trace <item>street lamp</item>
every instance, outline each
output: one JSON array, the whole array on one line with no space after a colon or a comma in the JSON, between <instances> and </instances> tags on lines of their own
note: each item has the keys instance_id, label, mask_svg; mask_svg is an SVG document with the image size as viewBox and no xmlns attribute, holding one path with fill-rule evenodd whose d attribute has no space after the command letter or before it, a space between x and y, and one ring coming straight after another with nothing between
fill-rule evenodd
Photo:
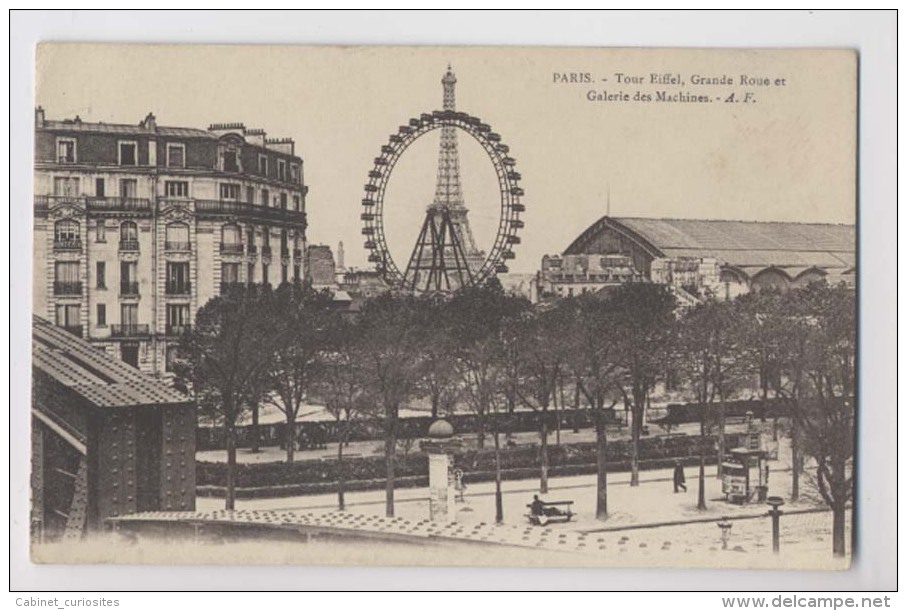
<instances>
[{"instance_id":1,"label":"street lamp","mask_svg":"<svg viewBox=\"0 0 907 611\"><path fill-rule=\"evenodd\" d=\"M717 524L721 531L722 549L725 550L727 549L728 541L730 536L730 532L732 528L732 524L727 517L723 517Z\"/></svg>"},{"instance_id":2,"label":"street lamp","mask_svg":"<svg viewBox=\"0 0 907 611\"><path fill-rule=\"evenodd\" d=\"M767 503L771 508L768 513L772 518L772 535L773 553L778 554L779 552L779 519L783 512L778 508L784 504L784 500L780 497L776 496L771 496L767 498Z\"/></svg>"}]
</instances>

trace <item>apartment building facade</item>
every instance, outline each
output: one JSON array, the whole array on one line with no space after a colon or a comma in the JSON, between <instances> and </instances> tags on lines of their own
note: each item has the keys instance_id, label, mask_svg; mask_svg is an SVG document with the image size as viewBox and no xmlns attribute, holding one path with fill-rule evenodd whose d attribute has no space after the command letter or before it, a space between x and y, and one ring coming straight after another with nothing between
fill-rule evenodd
<instances>
[{"instance_id":1,"label":"apartment building facade","mask_svg":"<svg viewBox=\"0 0 907 611\"><path fill-rule=\"evenodd\" d=\"M151 113L137 124L87 123L79 119L48 121L40 107L36 110L35 143L34 255L34 312L145 372L162 375L169 371L178 337L191 326L195 312L210 299L235 283L266 283L274 285L303 278L307 227L302 157L296 155L293 139L269 139L263 130L249 129L239 123L211 125L207 130L159 126Z\"/></svg>"}]
</instances>

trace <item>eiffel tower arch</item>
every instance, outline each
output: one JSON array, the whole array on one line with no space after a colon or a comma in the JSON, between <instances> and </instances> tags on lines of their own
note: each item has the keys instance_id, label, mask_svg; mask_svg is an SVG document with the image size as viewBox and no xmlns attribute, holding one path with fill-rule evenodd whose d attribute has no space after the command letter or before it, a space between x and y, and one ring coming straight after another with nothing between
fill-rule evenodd
<instances>
[{"instance_id":1,"label":"eiffel tower arch","mask_svg":"<svg viewBox=\"0 0 907 611\"><path fill-rule=\"evenodd\" d=\"M449 65L443 79L443 110L423 114L400 127L381 149L381 155L375 158L362 202L362 232L366 239L364 246L370 251L369 258L390 284L415 293L436 292L449 293L484 281L493 274L508 272L507 262L514 258L513 246L520 243L518 232L524 225L520 215L526 209L522 201L523 191L519 184L521 177L514 167L516 163L500 136L478 118L456 111L455 94L456 77ZM384 194L391 172L402 154L417 138L436 129L441 129L435 197L427 207L420 231L406 267L401 270L390 256L384 234ZM494 242L487 252L479 249L475 242L462 192L458 145L458 131L466 132L481 145L494 167L498 178L501 206L498 228Z\"/></svg>"}]
</instances>

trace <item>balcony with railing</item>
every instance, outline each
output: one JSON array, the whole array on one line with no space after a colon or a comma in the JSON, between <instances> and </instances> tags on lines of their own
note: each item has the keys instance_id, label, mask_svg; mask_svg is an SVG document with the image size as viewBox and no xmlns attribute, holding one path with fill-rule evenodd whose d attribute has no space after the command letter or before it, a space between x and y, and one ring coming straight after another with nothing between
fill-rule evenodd
<instances>
[{"instance_id":1,"label":"balcony with railing","mask_svg":"<svg viewBox=\"0 0 907 611\"><path fill-rule=\"evenodd\" d=\"M82 250L82 243L81 239L77 237L73 238L56 237L54 241L53 248L56 251L69 251L78 252Z\"/></svg>"},{"instance_id":2,"label":"balcony with railing","mask_svg":"<svg viewBox=\"0 0 907 611\"><path fill-rule=\"evenodd\" d=\"M178 337L191 332L191 325L187 324L178 325L170 324L166 324L166 335L170 337Z\"/></svg>"},{"instance_id":3,"label":"balcony with railing","mask_svg":"<svg viewBox=\"0 0 907 611\"><path fill-rule=\"evenodd\" d=\"M137 282L122 281L120 284L120 295L123 296L135 297L139 296L139 283Z\"/></svg>"},{"instance_id":4,"label":"balcony with railing","mask_svg":"<svg viewBox=\"0 0 907 611\"><path fill-rule=\"evenodd\" d=\"M128 238L126 239L121 239L119 242L119 248L120 252L139 252L139 244L138 239Z\"/></svg>"},{"instance_id":5,"label":"balcony with railing","mask_svg":"<svg viewBox=\"0 0 907 611\"><path fill-rule=\"evenodd\" d=\"M73 296L82 295L82 282L78 281L71 282L55 281L53 287L54 291L54 295L63 296L71 295Z\"/></svg>"},{"instance_id":6,"label":"balcony with railing","mask_svg":"<svg viewBox=\"0 0 907 611\"><path fill-rule=\"evenodd\" d=\"M226 243L222 242L220 245L220 252L223 254L236 254L241 255L244 251L244 245L241 243Z\"/></svg>"},{"instance_id":7,"label":"balcony with railing","mask_svg":"<svg viewBox=\"0 0 907 611\"><path fill-rule=\"evenodd\" d=\"M168 252L187 252L191 251L191 243L188 241L165 241L164 246L164 250Z\"/></svg>"},{"instance_id":8,"label":"balcony with railing","mask_svg":"<svg viewBox=\"0 0 907 611\"><path fill-rule=\"evenodd\" d=\"M134 324L114 324L110 326L111 334L110 332L111 337L135 337L150 336L149 324Z\"/></svg>"},{"instance_id":9,"label":"balcony with railing","mask_svg":"<svg viewBox=\"0 0 907 611\"><path fill-rule=\"evenodd\" d=\"M168 295L189 295L191 292L191 283L188 281L166 281L165 292Z\"/></svg>"},{"instance_id":10,"label":"balcony with railing","mask_svg":"<svg viewBox=\"0 0 907 611\"><path fill-rule=\"evenodd\" d=\"M257 205L244 202L227 200L196 200L196 213L200 216L242 216L252 220L281 224L287 224L306 227L306 212Z\"/></svg>"},{"instance_id":11,"label":"balcony with railing","mask_svg":"<svg viewBox=\"0 0 907 611\"><path fill-rule=\"evenodd\" d=\"M88 210L92 212L113 212L143 214L150 214L152 211L152 200L145 198L123 197L88 197L86 200Z\"/></svg>"}]
</instances>

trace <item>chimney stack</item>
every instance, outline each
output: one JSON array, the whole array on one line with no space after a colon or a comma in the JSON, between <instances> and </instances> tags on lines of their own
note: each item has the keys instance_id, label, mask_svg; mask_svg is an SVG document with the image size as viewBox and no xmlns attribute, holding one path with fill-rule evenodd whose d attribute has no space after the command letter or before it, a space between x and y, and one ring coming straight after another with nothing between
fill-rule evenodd
<instances>
[{"instance_id":1,"label":"chimney stack","mask_svg":"<svg viewBox=\"0 0 907 611\"><path fill-rule=\"evenodd\" d=\"M42 106L38 106L35 110L35 128L43 128L45 125L45 114L44 110Z\"/></svg>"}]
</instances>

